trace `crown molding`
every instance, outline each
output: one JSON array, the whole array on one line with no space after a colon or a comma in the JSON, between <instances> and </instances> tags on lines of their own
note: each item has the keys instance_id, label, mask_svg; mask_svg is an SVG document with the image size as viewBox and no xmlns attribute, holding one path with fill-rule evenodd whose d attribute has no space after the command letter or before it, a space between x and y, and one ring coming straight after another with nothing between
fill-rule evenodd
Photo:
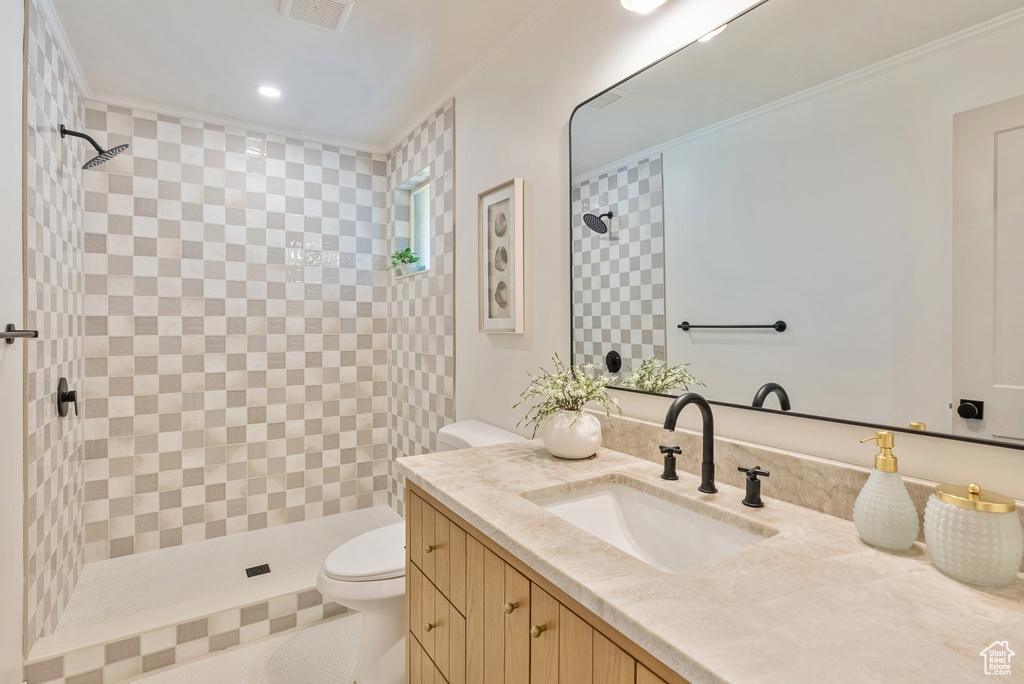
<instances>
[{"instance_id":1,"label":"crown molding","mask_svg":"<svg viewBox=\"0 0 1024 684\"><path fill-rule=\"evenodd\" d=\"M1024 7L952 34L842 76L692 132L629 156L624 160L631 160L666 151L670 148L731 127L829 95L961 46L982 39L1024 23ZM622 162L615 162L602 166L599 170L605 170L610 167L620 166ZM576 178L590 178L595 172L585 172Z\"/></svg>"},{"instance_id":2,"label":"crown molding","mask_svg":"<svg viewBox=\"0 0 1024 684\"><path fill-rule=\"evenodd\" d=\"M52 30L54 38L65 60L68 69L79 90L82 97L86 99L90 94L90 88L66 33L59 15L51 0L34 0L41 14Z\"/></svg>"},{"instance_id":3,"label":"crown molding","mask_svg":"<svg viewBox=\"0 0 1024 684\"><path fill-rule=\"evenodd\" d=\"M257 122L234 119L186 109L103 93L97 92L85 99L104 104L134 109L221 126L239 128L341 148L349 151L369 153L383 156L388 154L384 147L367 143L337 138L317 136L297 130L280 128Z\"/></svg>"}]
</instances>

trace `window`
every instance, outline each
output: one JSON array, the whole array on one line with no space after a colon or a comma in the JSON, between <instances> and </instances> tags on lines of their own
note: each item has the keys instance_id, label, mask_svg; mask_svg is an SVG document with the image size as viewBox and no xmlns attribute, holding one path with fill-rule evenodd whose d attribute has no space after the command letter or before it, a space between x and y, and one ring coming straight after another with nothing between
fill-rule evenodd
<instances>
[{"instance_id":1,"label":"window","mask_svg":"<svg viewBox=\"0 0 1024 684\"><path fill-rule=\"evenodd\" d=\"M412 250L420 256L420 263L424 264L423 270L429 269L430 259L430 183L429 178L410 192L410 208L411 226L410 233Z\"/></svg>"},{"instance_id":2,"label":"window","mask_svg":"<svg viewBox=\"0 0 1024 684\"><path fill-rule=\"evenodd\" d=\"M410 274L430 269L431 253L431 209L429 167L416 174L395 190L395 252L408 248L420 258L409 269Z\"/></svg>"}]
</instances>

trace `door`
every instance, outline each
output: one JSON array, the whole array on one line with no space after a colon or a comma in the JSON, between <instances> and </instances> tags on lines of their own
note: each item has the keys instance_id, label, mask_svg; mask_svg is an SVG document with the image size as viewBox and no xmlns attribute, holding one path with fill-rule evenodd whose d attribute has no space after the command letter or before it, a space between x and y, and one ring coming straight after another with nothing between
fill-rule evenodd
<instances>
[{"instance_id":1,"label":"door","mask_svg":"<svg viewBox=\"0 0 1024 684\"><path fill-rule=\"evenodd\" d=\"M1024 355L1020 351L1020 342L1024 337L1024 250L1024 95L959 114L954 117L953 333L953 433L977 437L1024 442ZM984 401L982 419L963 419L955 412L962 399Z\"/></svg>"},{"instance_id":2,"label":"door","mask_svg":"<svg viewBox=\"0 0 1024 684\"><path fill-rule=\"evenodd\" d=\"M0 294L0 329L10 322L21 328L24 321L23 274L23 219L22 215L24 6L22 2L1 2L0 7L0 127L5 139L4 151L0 158L0 273L4 282ZM4 502L4 513L0 518L0 549L11 550L24 548L23 509L24 354L27 341L17 339L12 346L0 340L0 438L4 443L0 455L0 501ZM0 684L17 684L22 681L23 563L22 553L7 552L0 555L0 662Z\"/></svg>"}]
</instances>

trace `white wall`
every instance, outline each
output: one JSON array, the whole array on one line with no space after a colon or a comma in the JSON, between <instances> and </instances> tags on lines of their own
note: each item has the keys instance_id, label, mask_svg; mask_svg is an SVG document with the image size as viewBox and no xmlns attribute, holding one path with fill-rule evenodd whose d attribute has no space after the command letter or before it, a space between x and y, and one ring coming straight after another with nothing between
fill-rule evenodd
<instances>
[{"instance_id":1,"label":"white wall","mask_svg":"<svg viewBox=\"0 0 1024 684\"><path fill-rule=\"evenodd\" d=\"M456 135L456 415L458 419L479 419L513 430L520 416L510 408L526 383L526 371L545 363L555 351L566 358L569 350L569 207L568 120L575 105L679 46L684 45L752 4L748 1L674 0L647 16L630 14L613 1L564 0L533 19L534 29L457 94L458 125ZM533 184L532 229L527 248L526 334L518 337L478 333L477 306L477 193L515 176L525 177ZM973 481L1024 498L1024 452L901 434L897 443L903 471L919 477L950 481ZM715 415L720 434L863 465L871 464L873 450L856 442L868 429L719 408ZM665 414L667 400L617 392L626 414L658 421ZM684 415L681 424L697 427L696 416Z\"/></svg>"},{"instance_id":2,"label":"white wall","mask_svg":"<svg viewBox=\"0 0 1024 684\"><path fill-rule=\"evenodd\" d=\"M3 508L0 518L0 684L12 684L22 681L22 663L24 604L23 565L24 543L23 527L24 473L23 435L24 425L24 348L32 342L16 341L14 345L0 344L0 498ZM0 157L0 271L3 275L4 288L0 303L0 327L12 322L21 325L24 315L22 264L22 115L24 10L22 0L1 0L0 5L0 129L5 139L4 153Z\"/></svg>"},{"instance_id":3,"label":"white wall","mask_svg":"<svg viewBox=\"0 0 1024 684\"><path fill-rule=\"evenodd\" d=\"M575 105L656 59L703 34L750 5L750 0L719 2L674 0L647 16L626 12L616 0L561 0L532 19L533 29L456 96L456 415L458 419L481 419L511 429L520 418L510 409L525 384L527 370L535 370L556 352L566 361L569 354L569 201L568 122ZM515 176L526 178L533 186L532 231L526 235L526 334L517 336L480 333L477 309L477 194Z\"/></svg>"}]
</instances>

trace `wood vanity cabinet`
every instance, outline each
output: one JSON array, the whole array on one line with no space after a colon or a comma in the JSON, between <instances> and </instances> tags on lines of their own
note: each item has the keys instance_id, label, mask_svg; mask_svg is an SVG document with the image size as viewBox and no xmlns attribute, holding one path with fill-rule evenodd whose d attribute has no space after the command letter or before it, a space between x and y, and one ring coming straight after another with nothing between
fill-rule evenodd
<instances>
[{"instance_id":1,"label":"wood vanity cabinet","mask_svg":"<svg viewBox=\"0 0 1024 684\"><path fill-rule=\"evenodd\" d=\"M407 643L407 682L411 684L687 684L686 680L671 671L624 636L413 484L408 482L406 497L407 541L406 596L409 620Z\"/></svg>"}]
</instances>

